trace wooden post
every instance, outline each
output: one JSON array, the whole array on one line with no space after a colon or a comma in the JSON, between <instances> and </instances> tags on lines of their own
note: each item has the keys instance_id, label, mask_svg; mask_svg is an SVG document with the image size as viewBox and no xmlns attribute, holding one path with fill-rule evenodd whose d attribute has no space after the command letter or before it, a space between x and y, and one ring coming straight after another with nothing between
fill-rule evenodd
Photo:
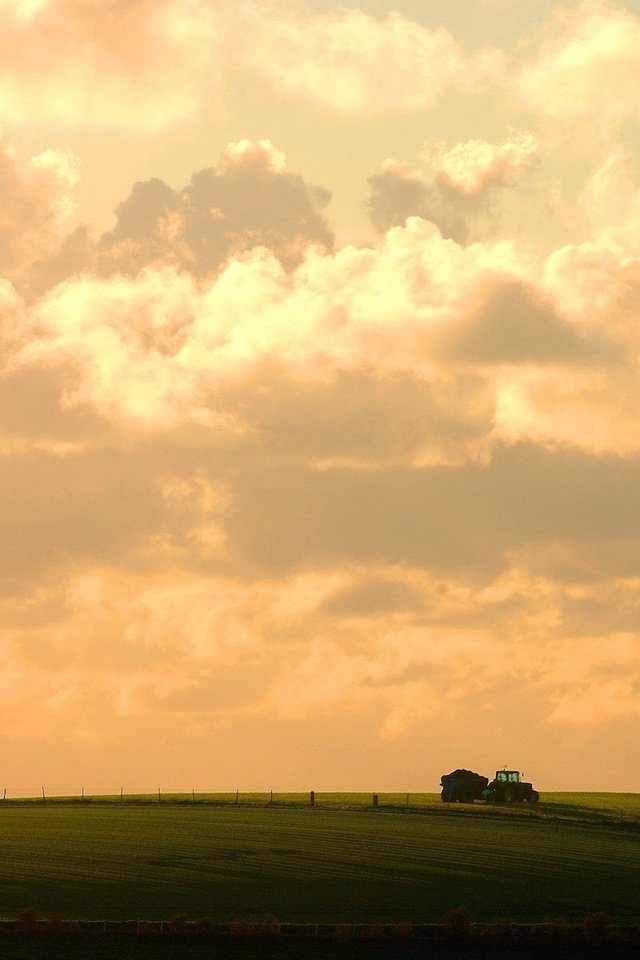
<instances>
[{"instance_id":1,"label":"wooden post","mask_svg":"<svg viewBox=\"0 0 640 960\"><path fill-rule=\"evenodd\" d=\"M273 790L271 790L270 793L270 804L273 804Z\"/></svg>"},{"instance_id":2,"label":"wooden post","mask_svg":"<svg viewBox=\"0 0 640 960\"><path fill-rule=\"evenodd\" d=\"M239 789L237 789L236 792L235 804L238 804L239 802Z\"/></svg>"},{"instance_id":3,"label":"wooden post","mask_svg":"<svg viewBox=\"0 0 640 960\"><path fill-rule=\"evenodd\" d=\"M120 794L120 801L122 804L123 800L123 787L121 787Z\"/></svg>"},{"instance_id":4,"label":"wooden post","mask_svg":"<svg viewBox=\"0 0 640 960\"><path fill-rule=\"evenodd\" d=\"M159 787L158 790L158 802L161 802L161 792Z\"/></svg>"},{"instance_id":5,"label":"wooden post","mask_svg":"<svg viewBox=\"0 0 640 960\"><path fill-rule=\"evenodd\" d=\"M5 786L3 794L3 800L6 800L7 794L7 789Z\"/></svg>"},{"instance_id":6,"label":"wooden post","mask_svg":"<svg viewBox=\"0 0 640 960\"><path fill-rule=\"evenodd\" d=\"M407 793L406 796L406 805L408 809L409 807L409 793Z\"/></svg>"},{"instance_id":7,"label":"wooden post","mask_svg":"<svg viewBox=\"0 0 640 960\"><path fill-rule=\"evenodd\" d=\"M372 806L377 807L378 805L378 794L373 792L372 797Z\"/></svg>"},{"instance_id":8,"label":"wooden post","mask_svg":"<svg viewBox=\"0 0 640 960\"><path fill-rule=\"evenodd\" d=\"M82 786L81 791L81 798L83 802L85 798L84 787L85 786Z\"/></svg>"},{"instance_id":9,"label":"wooden post","mask_svg":"<svg viewBox=\"0 0 640 960\"><path fill-rule=\"evenodd\" d=\"M311 790L313 791L310 791L310 804L311 806L315 806L315 791Z\"/></svg>"},{"instance_id":10,"label":"wooden post","mask_svg":"<svg viewBox=\"0 0 640 960\"><path fill-rule=\"evenodd\" d=\"M45 789L43 785L42 788L42 799L44 803L46 800Z\"/></svg>"},{"instance_id":11,"label":"wooden post","mask_svg":"<svg viewBox=\"0 0 640 960\"><path fill-rule=\"evenodd\" d=\"M195 790L192 790L192 799L194 803L195 801Z\"/></svg>"}]
</instances>

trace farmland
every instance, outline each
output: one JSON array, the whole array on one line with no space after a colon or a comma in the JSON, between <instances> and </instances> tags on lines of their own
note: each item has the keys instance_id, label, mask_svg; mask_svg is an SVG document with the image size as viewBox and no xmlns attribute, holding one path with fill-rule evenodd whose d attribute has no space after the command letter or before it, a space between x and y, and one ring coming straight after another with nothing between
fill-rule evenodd
<instances>
[{"instance_id":1,"label":"farmland","mask_svg":"<svg viewBox=\"0 0 640 960\"><path fill-rule=\"evenodd\" d=\"M90 919L170 918L178 914L217 921L271 917L294 922L438 921L450 909L464 904L478 921L501 917L527 922L561 916L572 922L600 910L622 925L640 922L640 804L637 795L589 794L548 794L537 808L454 805L450 810L433 795L406 796L381 794L378 808L371 807L371 795L317 795L316 807L310 808L308 795L246 796L236 805L231 796L183 797L151 803L142 798L79 802L6 802L0 806L0 901L3 916L11 919L30 907L43 917Z\"/></svg>"}]
</instances>

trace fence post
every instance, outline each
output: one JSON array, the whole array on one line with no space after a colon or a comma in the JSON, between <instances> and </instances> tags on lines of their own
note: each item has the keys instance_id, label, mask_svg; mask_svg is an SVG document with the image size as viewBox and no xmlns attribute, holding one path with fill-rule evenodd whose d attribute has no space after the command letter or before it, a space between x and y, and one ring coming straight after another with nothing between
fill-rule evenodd
<instances>
[{"instance_id":1,"label":"fence post","mask_svg":"<svg viewBox=\"0 0 640 960\"><path fill-rule=\"evenodd\" d=\"M44 786L42 786L42 799L44 803L46 801L46 797L45 790Z\"/></svg>"},{"instance_id":2,"label":"fence post","mask_svg":"<svg viewBox=\"0 0 640 960\"><path fill-rule=\"evenodd\" d=\"M271 790L270 793L270 804L273 804L273 790Z\"/></svg>"},{"instance_id":3,"label":"fence post","mask_svg":"<svg viewBox=\"0 0 640 960\"><path fill-rule=\"evenodd\" d=\"M406 805L408 809L409 807L409 793L407 793L406 796Z\"/></svg>"},{"instance_id":4,"label":"fence post","mask_svg":"<svg viewBox=\"0 0 640 960\"><path fill-rule=\"evenodd\" d=\"M311 806L315 806L315 791L311 790L313 791L310 791L310 804Z\"/></svg>"},{"instance_id":5,"label":"fence post","mask_svg":"<svg viewBox=\"0 0 640 960\"><path fill-rule=\"evenodd\" d=\"M161 792L159 787L158 790L158 802L161 802Z\"/></svg>"},{"instance_id":6,"label":"fence post","mask_svg":"<svg viewBox=\"0 0 640 960\"><path fill-rule=\"evenodd\" d=\"M120 796L120 802L123 803L123 788L121 785Z\"/></svg>"},{"instance_id":7,"label":"fence post","mask_svg":"<svg viewBox=\"0 0 640 960\"><path fill-rule=\"evenodd\" d=\"M238 804L239 802L239 789L236 790L235 804Z\"/></svg>"},{"instance_id":8,"label":"fence post","mask_svg":"<svg viewBox=\"0 0 640 960\"><path fill-rule=\"evenodd\" d=\"M378 805L378 794L373 792L372 797L372 806L377 807Z\"/></svg>"}]
</instances>

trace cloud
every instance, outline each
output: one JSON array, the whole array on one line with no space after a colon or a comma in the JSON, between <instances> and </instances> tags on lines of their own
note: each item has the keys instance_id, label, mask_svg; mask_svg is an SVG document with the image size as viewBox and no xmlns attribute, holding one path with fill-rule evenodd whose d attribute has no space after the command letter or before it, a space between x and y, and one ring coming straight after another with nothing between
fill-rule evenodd
<instances>
[{"instance_id":1,"label":"cloud","mask_svg":"<svg viewBox=\"0 0 640 960\"><path fill-rule=\"evenodd\" d=\"M33 283L33 270L37 262L55 255L74 208L73 190L79 180L79 161L71 151L48 149L26 161L19 159L8 144L1 144L0 149L0 191L2 195L2 217L0 221L0 275L27 291Z\"/></svg>"},{"instance_id":2,"label":"cloud","mask_svg":"<svg viewBox=\"0 0 640 960\"><path fill-rule=\"evenodd\" d=\"M414 170L404 163L386 160L380 173L368 179L371 193L367 203L372 221L378 231L384 232L393 226L403 225L408 216L418 216L436 223L444 236L464 243L501 188L512 185L529 172L539 155L539 145L529 132L515 132L498 145L472 139L448 149L444 144L427 144L423 151L424 169ZM497 213L494 205L491 211L494 221Z\"/></svg>"},{"instance_id":3,"label":"cloud","mask_svg":"<svg viewBox=\"0 0 640 960\"><path fill-rule=\"evenodd\" d=\"M297 375L320 381L335 372L374 365L381 373L402 370L417 372L421 378L437 385L438 375L430 377L429 340L446 316L454 316L471 290L484 284L493 270L522 270L516 251L508 246L463 249L442 239L430 224L415 219L407 229L392 232L378 252L347 248L331 256L312 248L301 267L291 274L265 249L256 249L242 259L230 262L211 283L199 287L191 276L166 267L148 269L135 278L98 279L86 276L61 284L44 297L32 311L33 333L28 344L9 361L12 367L70 365L76 370L64 393L65 404L90 403L102 414L166 426L184 419L213 424L218 418L206 399L218 386L248 375L266 361L275 361Z\"/></svg>"},{"instance_id":4,"label":"cloud","mask_svg":"<svg viewBox=\"0 0 640 960\"><path fill-rule=\"evenodd\" d=\"M168 263L202 277L215 272L226 259L253 247L263 246L273 251L286 266L290 267L300 262L306 248L314 242L332 249L334 237L320 212L330 201L330 193L323 188L308 185L300 175L287 169L283 155L267 139L257 142L245 141L230 144L224 151L218 168L210 167L193 174L189 184L178 192L157 179L135 184L130 195L118 208L116 226L102 237L97 247L97 267L101 273L134 273L151 263Z\"/></svg>"},{"instance_id":5,"label":"cloud","mask_svg":"<svg viewBox=\"0 0 640 960\"><path fill-rule=\"evenodd\" d=\"M281 12L262 20L258 43L253 51L245 48L246 63L283 92L306 99L348 115L429 109L451 88L461 89L470 86L471 71L459 46L450 34L442 28L428 29L393 12L380 21L357 9L346 10L299 19Z\"/></svg>"},{"instance_id":6,"label":"cloud","mask_svg":"<svg viewBox=\"0 0 640 960\"><path fill-rule=\"evenodd\" d=\"M492 186L513 180L531 167L539 157L539 146L534 136L529 132L515 132L500 144L492 144L485 141L470 140L448 149L441 145L436 149L432 162L440 181L454 191L469 195L477 194Z\"/></svg>"},{"instance_id":7,"label":"cloud","mask_svg":"<svg viewBox=\"0 0 640 960\"><path fill-rule=\"evenodd\" d=\"M192 576L143 578L134 574L116 577L106 569L94 568L66 581L54 631L50 627L53 589L42 588L14 612L4 646L4 679L7 685L0 721L8 738L25 733L11 719L11 686L28 683L36 696L30 706L32 733L64 722L69 710L81 706L82 719L73 723L72 738L99 737L105 722L118 732L118 722L147 718L161 723L169 712L182 735L199 728L206 737L226 718L239 725L243 716L289 724L332 715L337 708L343 718L373 711L380 735L390 738L403 737L413 728L424 729L434 715L455 721L469 707L488 722L496 722L514 692L523 708L530 696L537 701L536 718L555 728L566 723L601 723L638 712L633 692L637 679L638 634L616 630L616 617L634 586L630 581L608 585L612 623L608 634L583 634L572 621L567 601L585 588L563 586L514 568L481 587L461 580L435 580L422 569L403 567L358 566L339 573L312 573L248 583L231 578ZM342 597L386 583L394 585L394 602L371 611L365 604L342 606ZM597 700L603 709L589 713L586 704ZM514 642L515 631L526 643Z\"/></svg>"},{"instance_id":8,"label":"cloud","mask_svg":"<svg viewBox=\"0 0 640 960\"><path fill-rule=\"evenodd\" d=\"M201 97L216 87L216 65L219 61L228 19L220 5L178 0L137 0L124 6L113 0L97 4L80 0L49 0L41 3L6 3L0 9L0 105L4 122L13 125L54 122L64 124L88 123L153 129L196 111ZM166 70L170 62L176 69Z\"/></svg>"},{"instance_id":9,"label":"cloud","mask_svg":"<svg viewBox=\"0 0 640 960\"><path fill-rule=\"evenodd\" d=\"M61 403L68 408L88 404L98 415L133 427L171 429L183 423L198 424L235 443L252 434L267 414L238 399L249 383L264 394L262 376L281 369L284 382L315 384L332 383L335 397L345 389L354 414L368 403L384 408L393 379L399 377L398 414L402 410L404 390L420 393L425 414L424 427L409 414L412 431L394 454L418 462L458 462L487 456L495 442L521 440L575 444L586 449L621 451L634 448L635 395L631 387L635 362L628 348L634 299L612 287L607 315L575 313L575 297L590 272L567 272L556 255L550 272L518 244L502 242L458 246L425 221L410 217L405 228L393 228L376 250L345 248L331 255L312 246L298 268L288 272L272 254L259 247L230 262L204 284L172 267L150 267L134 277L98 278L88 275L59 284L30 311L21 342L6 357L7 370L42 369L65 371ZM367 462L388 456L393 434L375 433L381 448L367 444L368 427L349 451L350 439L313 452L302 438L298 447L319 464ZM628 407L620 406L609 386L617 381L626 392ZM382 401L375 400L377 383L384 384ZM363 390L361 402L354 391L359 376ZM296 386L295 392L306 404L304 389ZM564 414L567 402L575 412L569 419Z\"/></svg>"},{"instance_id":10,"label":"cloud","mask_svg":"<svg viewBox=\"0 0 640 960\"><path fill-rule=\"evenodd\" d=\"M372 223L378 232L383 233L393 227L403 225L409 217L420 217L436 224L445 237L463 243L468 239L468 229L465 216L443 192L437 182L429 182L420 171L413 171L407 165L388 160L383 165L381 173L368 178L370 193L367 204Z\"/></svg>"},{"instance_id":11,"label":"cloud","mask_svg":"<svg viewBox=\"0 0 640 960\"><path fill-rule=\"evenodd\" d=\"M229 143L216 166L197 171L183 189L175 190L157 178L134 184L130 194L116 209L116 225L96 242L84 223L68 231L74 209L74 189L79 178L79 163L73 152L48 149L22 163L8 145L0 154L0 183L5 203L1 228L0 275L9 279L30 302L70 277L133 275L149 265L164 265L202 277L215 273L226 260L260 245L271 250L289 270L300 262L309 245L318 244L332 250L334 237L322 213L332 197L327 189L306 183L300 175L287 168L283 155L267 140Z\"/></svg>"},{"instance_id":12,"label":"cloud","mask_svg":"<svg viewBox=\"0 0 640 960\"><path fill-rule=\"evenodd\" d=\"M41 123L105 125L153 131L216 107L221 97L224 77L238 69L271 84L277 90L348 115L431 109L450 89L469 92L504 69L497 53L486 50L473 59L467 58L451 34L442 28L429 29L394 12L379 20L357 9L301 16L290 5L247 0L233 6L201 0L135 0L124 7L115 0L97 4L81 0L24 0L0 5L0 106L5 124L21 126Z\"/></svg>"},{"instance_id":13,"label":"cloud","mask_svg":"<svg viewBox=\"0 0 640 960\"><path fill-rule=\"evenodd\" d=\"M552 303L521 283L516 282L512 285L504 284L490 291L488 298L459 325L451 328L442 338L441 347L449 358L477 364L520 364L524 363L595 366L602 363L608 364L623 353L602 337L590 339L555 312Z\"/></svg>"},{"instance_id":14,"label":"cloud","mask_svg":"<svg viewBox=\"0 0 640 960\"><path fill-rule=\"evenodd\" d=\"M640 54L640 20L622 7L603 2L589 2L581 4L568 14L564 11L558 14L549 31L549 36L535 60L524 65L517 87L525 104L536 111L554 118L573 120L591 118L609 123L637 117L640 88L638 65Z\"/></svg>"},{"instance_id":15,"label":"cloud","mask_svg":"<svg viewBox=\"0 0 640 960\"><path fill-rule=\"evenodd\" d=\"M606 156L588 180L579 197L579 204L589 224L594 242L598 243L603 250L611 250L616 256L618 264L635 260L640 239L638 220L640 213L640 191L636 179L636 171L630 152L618 144Z\"/></svg>"}]
</instances>

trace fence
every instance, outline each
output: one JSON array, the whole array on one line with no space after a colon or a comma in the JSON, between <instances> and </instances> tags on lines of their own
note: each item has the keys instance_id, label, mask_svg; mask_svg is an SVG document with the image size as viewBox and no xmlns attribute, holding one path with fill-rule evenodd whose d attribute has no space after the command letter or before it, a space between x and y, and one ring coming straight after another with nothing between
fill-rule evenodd
<instances>
[{"instance_id":1,"label":"fence","mask_svg":"<svg viewBox=\"0 0 640 960\"><path fill-rule=\"evenodd\" d=\"M49 795L43 786L38 796L9 797L5 786L1 802L9 805L13 803L28 804L112 804L116 803L143 804L192 804L269 806L273 805L292 806L314 806L324 804L333 807L344 805L351 807L379 806L381 796L383 800L382 805L395 807L430 806L435 795L427 794L404 794L354 793L350 794L322 793L312 790L308 793L275 793L272 789L268 793L242 792L238 789L233 793L209 793L192 790L188 793L163 792L159 787L154 794L144 794L126 793L122 786L118 794L89 795L82 786L79 795Z\"/></svg>"}]
</instances>

